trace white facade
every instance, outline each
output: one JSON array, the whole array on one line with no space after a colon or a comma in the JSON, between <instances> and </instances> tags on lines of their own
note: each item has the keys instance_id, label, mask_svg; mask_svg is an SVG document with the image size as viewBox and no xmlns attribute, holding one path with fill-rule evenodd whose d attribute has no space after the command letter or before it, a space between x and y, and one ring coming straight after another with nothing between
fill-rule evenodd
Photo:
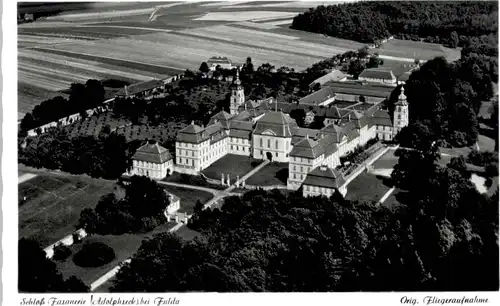
<instances>
[{"instance_id":1,"label":"white facade","mask_svg":"<svg viewBox=\"0 0 500 306\"><path fill-rule=\"evenodd\" d=\"M277 137L270 130L264 132L263 135L254 134L252 135L253 151L253 157L257 159L261 159L265 160L270 159L273 161L282 162L289 162L289 153L291 149L291 137Z\"/></svg>"},{"instance_id":2,"label":"white facade","mask_svg":"<svg viewBox=\"0 0 500 306\"><path fill-rule=\"evenodd\" d=\"M132 170L130 174L135 175L146 176L153 179L163 179L169 174L173 173L173 159L161 164L137 160L133 160L133 166Z\"/></svg>"},{"instance_id":3,"label":"white facade","mask_svg":"<svg viewBox=\"0 0 500 306\"><path fill-rule=\"evenodd\" d=\"M332 196L335 192L335 188L322 187L303 184L303 197L311 197L324 195L324 196L328 197ZM343 186L337 190L344 196L344 198L347 192L347 187Z\"/></svg>"}]
</instances>

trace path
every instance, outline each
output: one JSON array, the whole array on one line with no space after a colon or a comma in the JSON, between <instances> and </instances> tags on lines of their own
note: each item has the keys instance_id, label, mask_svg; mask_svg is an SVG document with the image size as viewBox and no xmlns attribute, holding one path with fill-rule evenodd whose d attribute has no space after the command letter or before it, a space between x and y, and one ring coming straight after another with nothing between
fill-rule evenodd
<instances>
[{"instance_id":1,"label":"path","mask_svg":"<svg viewBox=\"0 0 500 306\"><path fill-rule=\"evenodd\" d=\"M246 180L260 170L265 166L271 162L266 160L246 174L241 178L233 184L224 190L218 190L210 188L189 185L162 181L158 181L160 184L200 190L212 193L214 197L204 205L204 209L206 209L217 203L225 197L233 195L241 195L238 193L230 193L235 188L237 183L240 184L241 182ZM121 263L92 283L90 287L90 291L92 292L115 276L120 269L122 264L131 262L130 258ZM168 231L172 233L175 232L185 225L184 223L178 223Z\"/></svg>"},{"instance_id":2,"label":"path","mask_svg":"<svg viewBox=\"0 0 500 306\"><path fill-rule=\"evenodd\" d=\"M394 192L395 188L396 187L392 187L391 189L386 192L382 198L378 201L378 205L379 205L383 204L388 197Z\"/></svg>"}]
</instances>

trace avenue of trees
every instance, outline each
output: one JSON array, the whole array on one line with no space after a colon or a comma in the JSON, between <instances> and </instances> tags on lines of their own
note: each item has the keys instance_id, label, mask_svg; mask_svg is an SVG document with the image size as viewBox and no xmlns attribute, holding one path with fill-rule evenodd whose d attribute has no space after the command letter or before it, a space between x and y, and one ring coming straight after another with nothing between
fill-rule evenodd
<instances>
[{"instance_id":1,"label":"avenue of trees","mask_svg":"<svg viewBox=\"0 0 500 306\"><path fill-rule=\"evenodd\" d=\"M122 199L114 193L104 195L99 201L95 209L86 208L81 211L78 228L83 228L89 234L96 234L105 235L109 234L118 235L126 233L136 233L147 232L166 222L166 218L163 214L164 210L169 204L169 199L164 189L154 181L146 177L137 176L133 176L126 183L122 184L125 191L125 195Z\"/></svg>"},{"instance_id":2,"label":"avenue of trees","mask_svg":"<svg viewBox=\"0 0 500 306\"><path fill-rule=\"evenodd\" d=\"M42 293L55 292L59 293L66 292L89 292L89 287L84 284L81 280L74 276L64 279L62 275L57 269L56 264L51 260L46 257L46 253L35 241L22 238L18 244L18 288L20 292L33 293Z\"/></svg>"},{"instance_id":3,"label":"avenue of trees","mask_svg":"<svg viewBox=\"0 0 500 306\"><path fill-rule=\"evenodd\" d=\"M296 16L290 28L324 34L336 37L370 43L380 41L392 35L401 39L419 40L423 39L428 42L445 44L451 47L464 46L469 45L471 37L487 36L497 32L498 24L498 4L492 1L470 2L432 2L422 1L400 2L385 1L375 2L367 2L363 1L338 5L318 6Z\"/></svg>"},{"instance_id":4,"label":"avenue of trees","mask_svg":"<svg viewBox=\"0 0 500 306\"><path fill-rule=\"evenodd\" d=\"M60 119L70 115L94 108L102 104L105 96L105 92L103 84L97 80L90 79L85 84L75 83L71 84L69 91L69 98L66 99L61 96L57 96L51 99L46 100L35 106L31 113L26 114L21 121L21 129L26 131Z\"/></svg>"},{"instance_id":5,"label":"avenue of trees","mask_svg":"<svg viewBox=\"0 0 500 306\"><path fill-rule=\"evenodd\" d=\"M39 136L26 138L26 147L20 147L18 151L18 159L20 163L37 168L57 169L74 174L87 174L93 177L99 178L114 179L120 177L131 165L131 157L140 144L136 142L127 142L124 136L113 133L101 133L98 137L90 136L79 136L71 137L64 129L54 129Z\"/></svg>"}]
</instances>

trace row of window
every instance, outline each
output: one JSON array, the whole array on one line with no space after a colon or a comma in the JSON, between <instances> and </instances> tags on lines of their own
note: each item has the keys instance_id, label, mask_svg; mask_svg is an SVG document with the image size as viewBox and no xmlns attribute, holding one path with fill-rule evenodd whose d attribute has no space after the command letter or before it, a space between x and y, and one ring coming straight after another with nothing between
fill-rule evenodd
<instances>
[{"instance_id":1,"label":"row of window","mask_svg":"<svg viewBox=\"0 0 500 306\"><path fill-rule=\"evenodd\" d=\"M243 146L241 146L241 151L244 152L249 152L250 150L250 148ZM233 150L234 151L236 147L236 151L240 151L240 146L232 145L231 146L231 150Z\"/></svg>"},{"instance_id":2,"label":"row of window","mask_svg":"<svg viewBox=\"0 0 500 306\"><path fill-rule=\"evenodd\" d=\"M277 138L274 143L274 148L277 150L279 150L279 141ZM271 149L271 139L267 139L267 148ZM263 148L264 148L264 139L262 138L260 138L260 147ZM289 148L289 142L286 142L286 149L288 152Z\"/></svg>"},{"instance_id":3,"label":"row of window","mask_svg":"<svg viewBox=\"0 0 500 306\"><path fill-rule=\"evenodd\" d=\"M322 187L315 186L303 185L304 191L317 192L315 193L321 192L319 193L325 194L331 192L331 189Z\"/></svg>"},{"instance_id":4,"label":"row of window","mask_svg":"<svg viewBox=\"0 0 500 306\"><path fill-rule=\"evenodd\" d=\"M159 164L147 162L141 161L134 161L134 166L139 167L145 167L153 169L160 169L163 164Z\"/></svg>"},{"instance_id":5,"label":"row of window","mask_svg":"<svg viewBox=\"0 0 500 306\"><path fill-rule=\"evenodd\" d=\"M187 159L179 158L179 163L182 164L190 165L191 163L191 166L194 166L194 160L192 159Z\"/></svg>"},{"instance_id":6,"label":"row of window","mask_svg":"<svg viewBox=\"0 0 500 306\"><path fill-rule=\"evenodd\" d=\"M305 170L307 173L310 171L310 167L305 167ZM304 172L304 167L302 166L300 166L300 171L300 172ZM299 167L298 167L294 165L293 168L294 171L298 171L297 170Z\"/></svg>"}]
</instances>

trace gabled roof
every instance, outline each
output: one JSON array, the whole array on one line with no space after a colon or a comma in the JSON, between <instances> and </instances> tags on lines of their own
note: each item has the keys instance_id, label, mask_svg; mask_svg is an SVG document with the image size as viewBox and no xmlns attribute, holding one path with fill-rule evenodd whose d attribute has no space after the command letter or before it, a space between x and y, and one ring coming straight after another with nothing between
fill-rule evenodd
<instances>
[{"instance_id":1,"label":"gabled roof","mask_svg":"<svg viewBox=\"0 0 500 306\"><path fill-rule=\"evenodd\" d=\"M307 158L314 159L318 157L325 152L322 146L316 141L308 137L306 137L294 145L289 155L290 156L302 157Z\"/></svg>"},{"instance_id":2,"label":"gabled roof","mask_svg":"<svg viewBox=\"0 0 500 306\"><path fill-rule=\"evenodd\" d=\"M386 69L382 68L368 68L363 70L359 76L359 78L371 78L376 79L391 80L395 80L396 78L391 70Z\"/></svg>"},{"instance_id":3,"label":"gabled roof","mask_svg":"<svg viewBox=\"0 0 500 306\"><path fill-rule=\"evenodd\" d=\"M350 122L353 122L355 126L359 129L369 124L369 121L367 117L358 111L357 110L353 110L346 114L348 115L343 117L340 123L343 124Z\"/></svg>"},{"instance_id":4,"label":"gabled roof","mask_svg":"<svg viewBox=\"0 0 500 306\"><path fill-rule=\"evenodd\" d=\"M372 125L391 126L392 126L392 122L389 113L385 110L377 110L370 119Z\"/></svg>"},{"instance_id":5,"label":"gabled roof","mask_svg":"<svg viewBox=\"0 0 500 306\"><path fill-rule=\"evenodd\" d=\"M275 135L281 137L292 137L297 126L296 122L288 115L281 112L271 111L266 113L265 113L263 117L258 120L255 126L254 133L257 134L261 134L267 131L271 131Z\"/></svg>"},{"instance_id":6,"label":"gabled roof","mask_svg":"<svg viewBox=\"0 0 500 306\"><path fill-rule=\"evenodd\" d=\"M219 122L220 122L222 126L226 129L230 128L229 127L229 121L232 117L233 116L223 110L212 116L209 122L209 125Z\"/></svg>"},{"instance_id":7,"label":"gabled roof","mask_svg":"<svg viewBox=\"0 0 500 306\"><path fill-rule=\"evenodd\" d=\"M216 122L216 123L210 125L205 128L205 133L209 138L210 136L211 143L213 143L227 137L227 135L224 131L224 129L221 123L220 122Z\"/></svg>"},{"instance_id":8,"label":"gabled roof","mask_svg":"<svg viewBox=\"0 0 500 306\"><path fill-rule=\"evenodd\" d=\"M214 56L210 58L209 58L207 62L207 63L222 64L231 64L231 60L226 57L222 57Z\"/></svg>"},{"instance_id":9,"label":"gabled roof","mask_svg":"<svg viewBox=\"0 0 500 306\"><path fill-rule=\"evenodd\" d=\"M343 175L338 171L334 169L329 168L325 166L319 166L311 171L306 177L303 183L303 185L322 187L331 188L338 188L342 186L345 182Z\"/></svg>"},{"instance_id":10,"label":"gabled roof","mask_svg":"<svg viewBox=\"0 0 500 306\"><path fill-rule=\"evenodd\" d=\"M335 97L335 92L332 87L325 87L300 99L298 104L314 105L318 105L331 98Z\"/></svg>"},{"instance_id":11,"label":"gabled roof","mask_svg":"<svg viewBox=\"0 0 500 306\"><path fill-rule=\"evenodd\" d=\"M253 125L251 121L241 121L233 120L229 123L230 127L229 136L237 138L250 139L250 137L253 127Z\"/></svg>"},{"instance_id":12,"label":"gabled roof","mask_svg":"<svg viewBox=\"0 0 500 306\"><path fill-rule=\"evenodd\" d=\"M340 143L341 142L343 137L347 136L343 129L337 125L333 124L330 124L320 130L320 135L323 136L328 136L332 141L336 143Z\"/></svg>"},{"instance_id":13,"label":"gabled roof","mask_svg":"<svg viewBox=\"0 0 500 306\"><path fill-rule=\"evenodd\" d=\"M172 159L172 157L168 150L157 143L152 144L148 143L137 149L137 150L131 159L159 164L164 163Z\"/></svg>"},{"instance_id":14,"label":"gabled roof","mask_svg":"<svg viewBox=\"0 0 500 306\"><path fill-rule=\"evenodd\" d=\"M192 123L181 130L178 133L176 141L179 142L192 143L196 143L194 144L200 143L206 140L206 136L204 132L204 128L194 124L194 122L192 122Z\"/></svg>"},{"instance_id":15,"label":"gabled roof","mask_svg":"<svg viewBox=\"0 0 500 306\"><path fill-rule=\"evenodd\" d=\"M116 94L118 96L126 96L135 95L139 93L161 87L165 84L162 81L158 80L149 80L151 81L147 81L134 84L126 86L125 87L120 89Z\"/></svg>"},{"instance_id":16,"label":"gabled roof","mask_svg":"<svg viewBox=\"0 0 500 306\"><path fill-rule=\"evenodd\" d=\"M347 77L346 76L346 75L339 70L335 69L334 70L319 78L310 83L309 86L311 87L318 83L318 84L322 85L330 81L339 81Z\"/></svg>"}]
</instances>

